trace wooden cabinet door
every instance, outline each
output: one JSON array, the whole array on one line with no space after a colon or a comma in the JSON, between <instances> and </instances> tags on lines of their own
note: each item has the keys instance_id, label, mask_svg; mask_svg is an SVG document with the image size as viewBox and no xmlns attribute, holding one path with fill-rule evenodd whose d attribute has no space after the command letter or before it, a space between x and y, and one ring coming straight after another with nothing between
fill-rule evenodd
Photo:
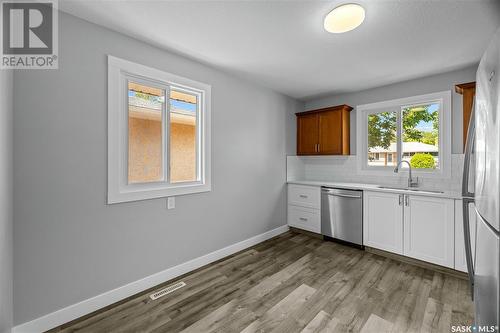
<instances>
[{"instance_id":1,"label":"wooden cabinet door","mask_svg":"<svg viewBox=\"0 0 500 333\"><path fill-rule=\"evenodd\" d=\"M322 112L318 114L319 132L319 153L331 155L336 154L342 154L342 110L335 110L331 111Z\"/></svg>"},{"instance_id":2,"label":"wooden cabinet door","mask_svg":"<svg viewBox=\"0 0 500 333\"><path fill-rule=\"evenodd\" d=\"M297 155L313 155L317 154L318 134L318 114L314 113L315 114L309 114L297 116Z\"/></svg>"},{"instance_id":3,"label":"wooden cabinet door","mask_svg":"<svg viewBox=\"0 0 500 333\"><path fill-rule=\"evenodd\" d=\"M452 268L454 267L454 200L434 197L407 195L405 199L404 216L404 255L436 264Z\"/></svg>"},{"instance_id":4,"label":"wooden cabinet door","mask_svg":"<svg viewBox=\"0 0 500 333\"><path fill-rule=\"evenodd\" d=\"M468 128L470 123L473 105L473 101L475 96L476 88L476 82L471 82L467 83L459 84L455 86L455 91L463 96L463 143L464 151L465 147L467 138Z\"/></svg>"},{"instance_id":5,"label":"wooden cabinet door","mask_svg":"<svg viewBox=\"0 0 500 333\"><path fill-rule=\"evenodd\" d=\"M399 254L403 254L403 209L401 197L399 194L392 193L364 191L363 206L363 243L367 246Z\"/></svg>"}]
</instances>

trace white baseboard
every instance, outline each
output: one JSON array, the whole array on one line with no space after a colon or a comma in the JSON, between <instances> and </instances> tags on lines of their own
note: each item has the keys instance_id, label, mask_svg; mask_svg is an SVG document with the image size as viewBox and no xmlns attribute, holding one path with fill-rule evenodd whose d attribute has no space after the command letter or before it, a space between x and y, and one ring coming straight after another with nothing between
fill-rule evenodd
<instances>
[{"instance_id":1,"label":"white baseboard","mask_svg":"<svg viewBox=\"0 0 500 333\"><path fill-rule=\"evenodd\" d=\"M99 295L61 309L20 325L16 326L12 329L12 333L34 333L43 332L73 320L109 305L155 286L223 258L257 244L285 232L289 230L288 224L277 228L242 241L173 267Z\"/></svg>"}]
</instances>

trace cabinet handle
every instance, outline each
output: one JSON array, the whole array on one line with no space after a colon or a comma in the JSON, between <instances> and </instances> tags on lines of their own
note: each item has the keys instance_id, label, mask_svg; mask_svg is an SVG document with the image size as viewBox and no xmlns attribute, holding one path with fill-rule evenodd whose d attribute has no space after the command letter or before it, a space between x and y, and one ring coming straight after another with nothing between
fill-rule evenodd
<instances>
[{"instance_id":1,"label":"cabinet handle","mask_svg":"<svg viewBox=\"0 0 500 333\"><path fill-rule=\"evenodd\" d=\"M301 194L301 195L298 196L301 198L308 198L308 196L306 195Z\"/></svg>"},{"instance_id":2,"label":"cabinet handle","mask_svg":"<svg viewBox=\"0 0 500 333\"><path fill-rule=\"evenodd\" d=\"M405 195L405 206L409 206L409 196L407 195Z\"/></svg>"},{"instance_id":3,"label":"cabinet handle","mask_svg":"<svg viewBox=\"0 0 500 333\"><path fill-rule=\"evenodd\" d=\"M399 205L401 206L403 203L403 196L401 193L399 196Z\"/></svg>"},{"instance_id":4,"label":"cabinet handle","mask_svg":"<svg viewBox=\"0 0 500 333\"><path fill-rule=\"evenodd\" d=\"M303 217L300 217L299 220L304 221L308 221L308 219Z\"/></svg>"},{"instance_id":5,"label":"cabinet handle","mask_svg":"<svg viewBox=\"0 0 500 333\"><path fill-rule=\"evenodd\" d=\"M320 150L320 145L318 142L317 147L317 151L319 154Z\"/></svg>"}]
</instances>

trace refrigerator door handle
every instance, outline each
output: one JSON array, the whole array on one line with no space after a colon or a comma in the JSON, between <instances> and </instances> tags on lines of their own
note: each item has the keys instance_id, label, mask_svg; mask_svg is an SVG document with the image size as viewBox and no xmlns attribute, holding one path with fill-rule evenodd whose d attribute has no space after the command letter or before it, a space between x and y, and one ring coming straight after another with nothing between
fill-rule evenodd
<instances>
[{"instance_id":1,"label":"refrigerator door handle","mask_svg":"<svg viewBox=\"0 0 500 333\"><path fill-rule=\"evenodd\" d=\"M464 238L465 252L467 268L469 279L469 284L471 292L471 298L474 299L474 272L472 252L471 239L470 227L469 218L469 204L474 202L474 200L470 198L463 198L462 203L463 201L463 224Z\"/></svg>"},{"instance_id":2,"label":"refrigerator door handle","mask_svg":"<svg viewBox=\"0 0 500 333\"><path fill-rule=\"evenodd\" d=\"M472 110L470 117L465 148L465 152L463 172L462 183L462 196L472 198L474 197L474 193L469 192L469 179L470 169L471 155L474 148L475 126L475 101L473 101Z\"/></svg>"}]
</instances>

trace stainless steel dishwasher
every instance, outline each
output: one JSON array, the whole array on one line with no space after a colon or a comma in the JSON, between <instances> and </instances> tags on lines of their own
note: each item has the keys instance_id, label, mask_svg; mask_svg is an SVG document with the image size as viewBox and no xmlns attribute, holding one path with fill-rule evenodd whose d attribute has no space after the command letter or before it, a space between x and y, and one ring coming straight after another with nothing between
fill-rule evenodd
<instances>
[{"instance_id":1,"label":"stainless steel dishwasher","mask_svg":"<svg viewBox=\"0 0 500 333\"><path fill-rule=\"evenodd\" d=\"M362 221L363 197L363 192L359 190L353 190L334 188L322 187L321 194L321 233L327 238L331 238L362 248L363 246L363 225Z\"/></svg>"}]
</instances>

